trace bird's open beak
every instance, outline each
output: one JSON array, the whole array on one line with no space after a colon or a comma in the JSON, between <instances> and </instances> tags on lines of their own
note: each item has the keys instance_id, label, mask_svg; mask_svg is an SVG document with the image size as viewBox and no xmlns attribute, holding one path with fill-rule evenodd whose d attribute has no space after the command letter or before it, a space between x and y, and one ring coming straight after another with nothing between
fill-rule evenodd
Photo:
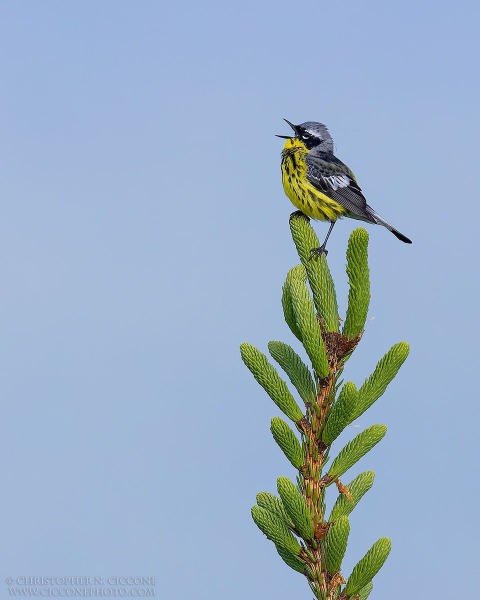
<instances>
[{"instance_id":1,"label":"bird's open beak","mask_svg":"<svg viewBox=\"0 0 480 600\"><path fill-rule=\"evenodd\" d=\"M287 123L292 128L295 133L297 133L297 129L296 126L286 119L284 119ZM277 135L275 136L280 138L287 139L291 139L296 136L287 136L281 135Z\"/></svg>"}]
</instances>

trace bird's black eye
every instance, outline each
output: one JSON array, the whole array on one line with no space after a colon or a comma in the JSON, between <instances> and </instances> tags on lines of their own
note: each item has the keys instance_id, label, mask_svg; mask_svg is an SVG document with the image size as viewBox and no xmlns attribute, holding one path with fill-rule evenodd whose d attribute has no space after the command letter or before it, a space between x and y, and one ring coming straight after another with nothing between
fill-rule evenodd
<instances>
[{"instance_id":1,"label":"bird's black eye","mask_svg":"<svg viewBox=\"0 0 480 600\"><path fill-rule=\"evenodd\" d=\"M303 133L301 136L301 137L303 140L307 140L310 139L311 135L307 133Z\"/></svg>"}]
</instances>

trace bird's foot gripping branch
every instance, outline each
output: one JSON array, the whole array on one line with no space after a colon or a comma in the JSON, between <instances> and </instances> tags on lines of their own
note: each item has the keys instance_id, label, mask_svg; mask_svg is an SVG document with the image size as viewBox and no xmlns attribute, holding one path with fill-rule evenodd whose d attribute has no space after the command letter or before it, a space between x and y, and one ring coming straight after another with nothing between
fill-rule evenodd
<instances>
[{"instance_id":1,"label":"bird's foot gripping branch","mask_svg":"<svg viewBox=\"0 0 480 600\"><path fill-rule=\"evenodd\" d=\"M293 424L294 429L282 418L274 417L270 423L273 437L289 461L298 472L296 484L283 475L277 479L278 496L267 492L260 492L252 512L253 519L262 532L273 542L279 555L287 565L305 576L317 600L366 600L372 589L372 579L382 566L390 551L390 540L385 537L377 540L347 577L342 571L342 562L346 551L350 528L349 515L373 483L374 473L366 470L346 484L342 481L345 473L380 441L387 431L385 425L373 424L337 451L332 452L332 446L346 428L369 408L383 393L408 355L409 345L404 342L394 345L378 363L374 371L357 390L355 383L340 381L345 363L360 341L366 320L370 297L369 271L367 257L368 235L364 229L355 229L350 238L347 251L347 272L350 284L347 313L341 329L334 284L324 254L311 261L311 249L318 247L318 239L307 219L300 217L290 220L291 232L302 264L289 270L283 289L282 302L286 322L294 335L303 346L311 367L307 365L291 346L279 341L272 341L267 345L270 355L286 374L304 407L299 402L264 354L248 343L241 344L242 359L256 379L279 408ZM327 511L327 488L337 496L331 510Z\"/></svg>"}]
</instances>

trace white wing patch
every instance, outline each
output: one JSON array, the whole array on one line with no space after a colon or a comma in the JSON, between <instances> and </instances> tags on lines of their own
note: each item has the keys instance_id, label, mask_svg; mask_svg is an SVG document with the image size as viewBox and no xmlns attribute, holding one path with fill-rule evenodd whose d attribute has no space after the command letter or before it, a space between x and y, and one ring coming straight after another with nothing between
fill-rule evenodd
<instances>
[{"instance_id":1,"label":"white wing patch","mask_svg":"<svg viewBox=\"0 0 480 600\"><path fill-rule=\"evenodd\" d=\"M333 176L322 177L334 191L340 188L344 188L349 186L352 180L346 175L331 175Z\"/></svg>"}]
</instances>

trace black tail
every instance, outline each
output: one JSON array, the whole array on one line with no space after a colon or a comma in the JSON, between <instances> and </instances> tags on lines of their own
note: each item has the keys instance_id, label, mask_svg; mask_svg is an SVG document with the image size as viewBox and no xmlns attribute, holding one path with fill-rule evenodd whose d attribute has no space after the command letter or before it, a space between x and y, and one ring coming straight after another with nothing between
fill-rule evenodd
<instances>
[{"instance_id":1,"label":"black tail","mask_svg":"<svg viewBox=\"0 0 480 600\"><path fill-rule=\"evenodd\" d=\"M411 244L413 242L409 238L404 235L394 228L377 213L367 204L366 207L366 211L369 217L373 219L373 222L384 226L396 236L400 240L405 243Z\"/></svg>"},{"instance_id":2,"label":"black tail","mask_svg":"<svg viewBox=\"0 0 480 600\"><path fill-rule=\"evenodd\" d=\"M407 237L401 233L397 230L392 227L393 228L389 228L392 233L400 240L405 243L410 244L413 242Z\"/></svg>"}]
</instances>

